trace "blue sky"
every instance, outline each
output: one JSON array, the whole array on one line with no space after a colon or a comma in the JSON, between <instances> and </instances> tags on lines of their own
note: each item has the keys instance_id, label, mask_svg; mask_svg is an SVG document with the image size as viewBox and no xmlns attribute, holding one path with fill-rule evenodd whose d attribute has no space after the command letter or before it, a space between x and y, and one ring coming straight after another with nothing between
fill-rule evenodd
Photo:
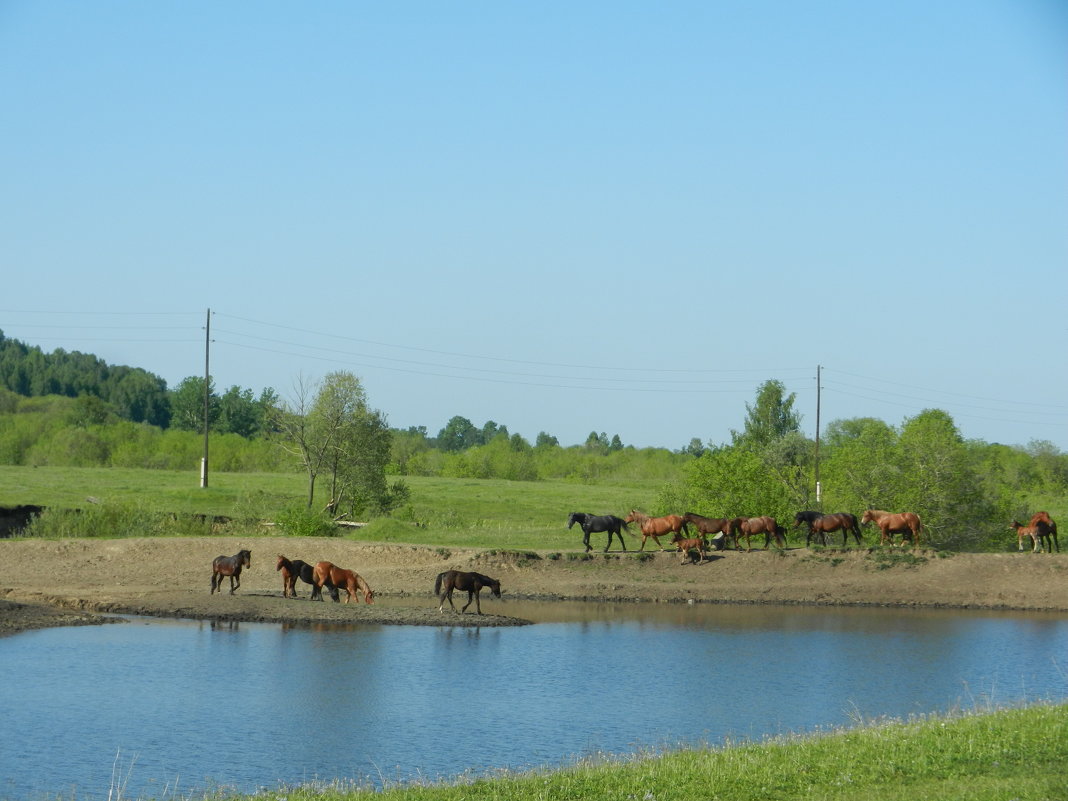
<instances>
[{"instance_id":1,"label":"blue sky","mask_svg":"<svg viewBox=\"0 0 1068 801\"><path fill-rule=\"evenodd\" d=\"M966 437L1017 445L1040 438L1068 451L1068 350L1068 4L1043 0L912 2L273 2L0 2L0 160L0 237L4 282L0 327L6 336L51 349L80 350L159 373L170 385L203 372L205 310L212 308L212 373L218 386L271 387L290 397L296 384L339 369L355 372L393 426L424 425L434 434L454 415L502 424L532 440L542 430L571 445L601 430L636 446L684 447L692 438L728 442L761 382L776 377L796 393L805 433L815 434L816 366L822 364L821 422L868 415L895 424L931 406L948 410Z\"/></svg>"}]
</instances>

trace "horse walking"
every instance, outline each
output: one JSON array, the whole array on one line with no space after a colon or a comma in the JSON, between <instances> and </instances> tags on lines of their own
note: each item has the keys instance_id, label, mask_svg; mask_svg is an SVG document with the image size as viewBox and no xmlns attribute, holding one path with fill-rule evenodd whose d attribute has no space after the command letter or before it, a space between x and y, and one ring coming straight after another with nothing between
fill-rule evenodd
<instances>
[{"instance_id":1,"label":"horse walking","mask_svg":"<svg viewBox=\"0 0 1068 801\"><path fill-rule=\"evenodd\" d=\"M764 533L765 537L764 551L768 549L773 538L778 546L785 549L786 545L786 532L784 527L776 522L772 516L758 516L745 519L740 525L740 536L744 536L747 542L746 551L751 552L751 535ZM738 534L734 539L739 550L738 539Z\"/></svg>"},{"instance_id":2,"label":"horse walking","mask_svg":"<svg viewBox=\"0 0 1068 801\"><path fill-rule=\"evenodd\" d=\"M341 568L328 561L321 561L316 564L313 573L313 581L321 596L321 590L323 586L327 587L334 602L340 602L339 588L345 589L347 595L344 603L350 603L357 595L357 591L362 592L366 604L372 604L375 595L363 577L351 570Z\"/></svg>"},{"instance_id":3,"label":"horse walking","mask_svg":"<svg viewBox=\"0 0 1068 801\"><path fill-rule=\"evenodd\" d=\"M861 523L875 523L880 529L880 544L888 543L893 547L893 534L902 533L902 547L906 536L911 536L915 547L919 547L922 526L919 516L912 512L892 513L881 510L868 509L864 513Z\"/></svg>"},{"instance_id":4,"label":"horse walking","mask_svg":"<svg viewBox=\"0 0 1068 801\"><path fill-rule=\"evenodd\" d=\"M313 566L301 560L289 560L283 555L279 554L275 569L281 572L283 583L283 597L297 597L295 586L296 581L299 577L303 582L312 585L312 600L322 600L320 588L315 586Z\"/></svg>"},{"instance_id":5,"label":"horse walking","mask_svg":"<svg viewBox=\"0 0 1068 801\"><path fill-rule=\"evenodd\" d=\"M858 522L856 516L849 513L822 514L818 512L806 511L795 514L794 525L795 529L803 523L808 523L808 532L806 538L806 548L810 545L813 538L818 536L822 546L827 544L826 534L841 530L843 538L842 548L846 547L849 534L852 533L858 545L862 545L863 541Z\"/></svg>"},{"instance_id":6,"label":"horse walking","mask_svg":"<svg viewBox=\"0 0 1068 801\"><path fill-rule=\"evenodd\" d=\"M672 538L672 542L677 546L677 552L684 554L683 564L690 562L695 564L703 561L706 557L708 548L708 544L703 536L692 538L685 538L682 533L676 533Z\"/></svg>"},{"instance_id":7,"label":"horse walking","mask_svg":"<svg viewBox=\"0 0 1068 801\"><path fill-rule=\"evenodd\" d=\"M590 533L608 532L608 541L604 550L608 552L613 536L617 536L623 551L627 550L622 534L623 530L630 531L627 523L619 517L612 515L594 515L586 513L572 512L568 519L567 526L570 530L575 523L579 524L584 536L583 540L587 553L592 550L589 540Z\"/></svg>"},{"instance_id":8,"label":"horse walking","mask_svg":"<svg viewBox=\"0 0 1068 801\"><path fill-rule=\"evenodd\" d=\"M221 591L223 577L230 577L230 594L234 594L236 589L240 586L240 575L243 567L250 567L250 550L242 550L237 554L229 557L219 556L213 560L212 565L211 590L209 594L214 594L215 590Z\"/></svg>"},{"instance_id":9,"label":"horse walking","mask_svg":"<svg viewBox=\"0 0 1068 801\"><path fill-rule=\"evenodd\" d=\"M477 614L481 615L479 595L483 588L488 587L495 598L501 598L500 581L476 572L467 572L455 570L450 570L438 574L435 581L434 592L439 599L439 612L443 612L443 606L446 599L452 609L456 611L452 598L453 590L468 591L468 601L460 611L462 615L474 600Z\"/></svg>"},{"instance_id":10,"label":"horse walking","mask_svg":"<svg viewBox=\"0 0 1068 801\"><path fill-rule=\"evenodd\" d=\"M648 538L653 538L660 550L664 550L658 537L678 533L688 533L688 526L681 516L675 514L658 517L651 517L633 508L629 515L624 519L625 523L638 522L642 535L642 540L640 551L643 551Z\"/></svg>"}]
</instances>

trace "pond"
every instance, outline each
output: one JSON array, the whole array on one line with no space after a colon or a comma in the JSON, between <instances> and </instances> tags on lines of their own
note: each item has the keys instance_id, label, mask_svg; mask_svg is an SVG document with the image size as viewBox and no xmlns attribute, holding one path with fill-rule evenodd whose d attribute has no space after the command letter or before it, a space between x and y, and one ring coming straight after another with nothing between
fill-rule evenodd
<instances>
[{"instance_id":1,"label":"pond","mask_svg":"<svg viewBox=\"0 0 1068 801\"><path fill-rule=\"evenodd\" d=\"M58 796L93 801L120 787L125 798L186 796L218 787L243 791L338 778L377 785L565 764L585 756L615 755L848 725L875 718L1068 698L1068 615L765 606L525 603L509 601L492 610L540 621L537 625L509 628L367 626L298 628L270 625L132 619L127 624L35 631L0 639L1 697L7 742L0 752L0 798L22 801Z\"/></svg>"}]
</instances>

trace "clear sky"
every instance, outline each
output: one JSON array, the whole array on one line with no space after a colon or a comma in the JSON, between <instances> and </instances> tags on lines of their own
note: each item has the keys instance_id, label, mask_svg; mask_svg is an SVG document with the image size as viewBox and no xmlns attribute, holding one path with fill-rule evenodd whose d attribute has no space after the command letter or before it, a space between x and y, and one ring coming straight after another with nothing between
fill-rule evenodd
<instances>
[{"instance_id":1,"label":"clear sky","mask_svg":"<svg viewBox=\"0 0 1068 801\"><path fill-rule=\"evenodd\" d=\"M821 421L871 415L894 425L928 407L946 409L966 437L1018 445L1042 438L1068 451L1068 3L1051 0L583 2L358 2L0 0L0 275L0 327L5 335L46 349L78 350L154 372L173 385L204 370L204 321L212 309L211 371L218 387L272 388L290 398L296 381L351 370L395 427L425 425L433 435L454 415L502 424L532 440L543 430L572 445L602 430L629 445L682 448L691 440L729 442L760 382L776 377L796 394L805 434L815 434L816 366L823 365Z\"/></svg>"}]
</instances>

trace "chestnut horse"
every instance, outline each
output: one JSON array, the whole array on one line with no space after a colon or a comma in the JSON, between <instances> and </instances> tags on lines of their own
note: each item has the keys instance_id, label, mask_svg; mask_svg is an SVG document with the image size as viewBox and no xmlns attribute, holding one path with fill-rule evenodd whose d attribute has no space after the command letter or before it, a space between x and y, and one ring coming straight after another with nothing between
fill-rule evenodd
<instances>
[{"instance_id":1,"label":"chestnut horse","mask_svg":"<svg viewBox=\"0 0 1068 801\"><path fill-rule=\"evenodd\" d=\"M321 587L326 586L330 591L332 600L339 603L340 597L338 588L344 588L347 594L345 603L351 602L356 596L357 590L363 593L365 603L372 604L374 593L364 579L358 574L351 570L340 568L328 561L320 561L315 566L313 573L313 578L316 589L321 593Z\"/></svg>"},{"instance_id":2,"label":"chestnut horse","mask_svg":"<svg viewBox=\"0 0 1068 801\"><path fill-rule=\"evenodd\" d=\"M454 590L467 591L469 598L467 603L462 608L460 613L463 614L474 599L477 614L481 615L479 595L481 590L485 587L489 587L494 597L501 598L500 581L476 572L467 572L455 570L448 570L437 575L434 589L435 595L440 597L439 612L443 612L443 606L446 598L455 613L452 595Z\"/></svg>"},{"instance_id":3,"label":"chestnut horse","mask_svg":"<svg viewBox=\"0 0 1068 801\"><path fill-rule=\"evenodd\" d=\"M275 569L281 572L283 583L283 597L297 597L295 586L297 578L313 586L311 600L322 600L321 589L315 586L313 566L301 560L290 560L283 555L279 554Z\"/></svg>"},{"instance_id":4,"label":"chestnut horse","mask_svg":"<svg viewBox=\"0 0 1068 801\"><path fill-rule=\"evenodd\" d=\"M221 584L223 576L228 576L230 580L230 594L234 594L235 590L240 586L240 574L243 567L250 567L250 550L242 550L237 554L229 557L223 556L216 557L212 564L211 595L217 590L221 592Z\"/></svg>"},{"instance_id":5,"label":"chestnut horse","mask_svg":"<svg viewBox=\"0 0 1068 801\"><path fill-rule=\"evenodd\" d=\"M676 546L678 552L686 555L683 562L684 565L688 561L695 563L701 562L705 557L708 547L707 543L703 537L691 538L684 538L682 533L677 533L672 536L672 541ZM693 551L698 555L693 559Z\"/></svg>"},{"instance_id":6,"label":"chestnut horse","mask_svg":"<svg viewBox=\"0 0 1068 801\"><path fill-rule=\"evenodd\" d=\"M1035 526L1041 525L1039 531L1040 539L1044 541L1048 552L1052 553L1054 549L1059 553L1059 545L1057 535L1057 527L1055 522L1046 511L1040 511L1031 516L1030 525ZM1050 539L1052 542L1053 548L1050 548Z\"/></svg>"},{"instance_id":7,"label":"chestnut horse","mask_svg":"<svg viewBox=\"0 0 1068 801\"><path fill-rule=\"evenodd\" d=\"M1041 522L1037 524L1025 525L1014 520L1009 526L1009 528L1015 530L1018 538L1018 551L1024 551L1024 538L1029 538L1033 541L1032 553L1040 553L1043 549L1039 531L1040 526L1045 526Z\"/></svg>"},{"instance_id":8,"label":"chestnut horse","mask_svg":"<svg viewBox=\"0 0 1068 801\"><path fill-rule=\"evenodd\" d=\"M688 527L682 517L673 514L660 517L651 517L633 508L629 515L624 519L625 523L638 522L642 535L642 542L639 550L643 551L648 538L653 538L660 550L664 550L658 537L680 532L688 533Z\"/></svg>"},{"instance_id":9,"label":"chestnut horse","mask_svg":"<svg viewBox=\"0 0 1068 801\"><path fill-rule=\"evenodd\" d=\"M874 523L879 527L881 535L879 544L888 543L893 546L893 534L902 533L902 545L904 545L905 536L910 535L913 540L914 547L919 546L922 525L919 516L912 512L892 513L881 510L868 509L864 513L861 523Z\"/></svg>"},{"instance_id":10,"label":"chestnut horse","mask_svg":"<svg viewBox=\"0 0 1068 801\"><path fill-rule=\"evenodd\" d=\"M745 536L747 544L747 552L751 551L751 535L763 533L765 536L765 551L769 546L773 537L781 549L786 547L785 531L784 527L778 524L772 516L759 516L745 519L740 525L740 532L735 537L736 546L740 549L738 542L739 536Z\"/></svg>"}]
</instances>

